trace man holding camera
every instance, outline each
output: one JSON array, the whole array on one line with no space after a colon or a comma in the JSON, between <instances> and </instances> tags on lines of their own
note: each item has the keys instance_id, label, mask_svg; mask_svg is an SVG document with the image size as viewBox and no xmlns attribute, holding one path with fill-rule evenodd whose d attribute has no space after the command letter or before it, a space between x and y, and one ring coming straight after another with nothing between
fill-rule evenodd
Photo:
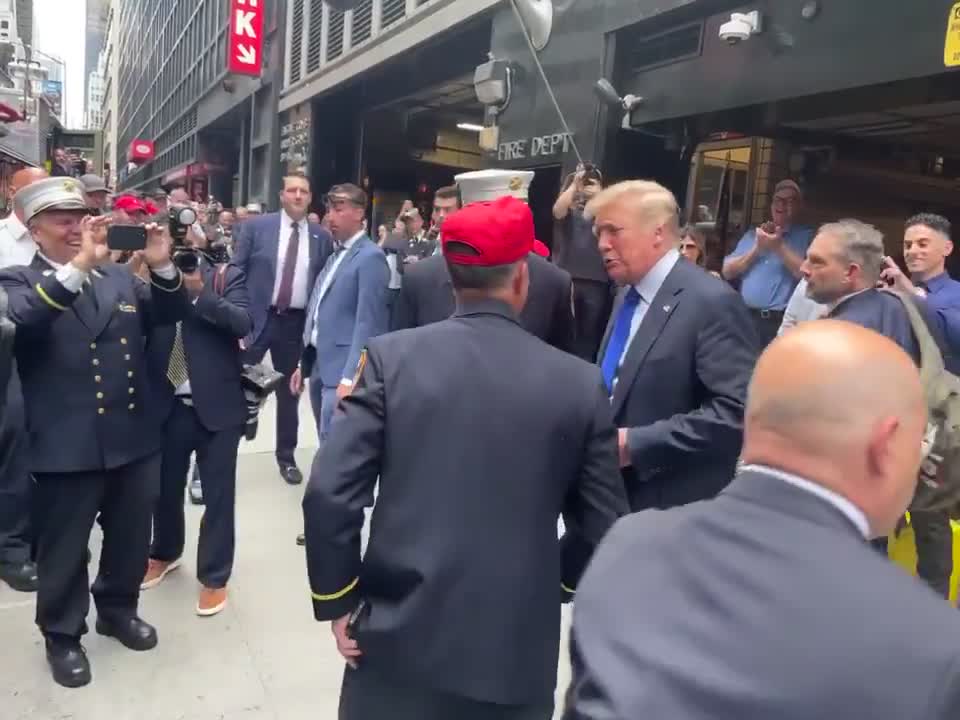
<instances>
[{"instance_id":1,"label":"man holding camera","mask_svg":"<svg viewBox=\"0 0 960 720\"><path fill-rule=\"evenodd\" d=\"M0 284L8 293L10 317L17 326L16 353L26 406L29 464L35 479L37 503L43 519L38 535L37 561L40 580L37 602L37 623L45 637L47 658L56 682L70 688L90 683L90 666L79 639L85 632L89 601L86 547L98 513L104 534L99 573L91 589L98 609L96 632L113 637L131 650L150 650L158 643L156 630L137 616L139 588L148 554L151 509L159 477L160 433L148 403L142 337L155 326L177 321L189 308L180 273L170 260L170 240L165 230L148 225L146 247L140 253L150 272L147 284L134 277L128 268L108 262L107 217L89 218L80 182L66 177L35 182L17 194L25 221L40 249L29 266L0 271Z\"/></svg>"},{"instance_id":2,"label":"man holding camera","mask_svg":"<svg viewBox=\"0 0 960 720\"><path fill-rule=\"evenodd\" d=\"M226 586L231 573L235 542L234 516L237 452L246 417L246 403L241 382L242 366L239 342L251 329L246 286L241 269L227 265L216 265L207 254L207 238L201 233L185 233L186 245L175 247L173 260L183 273L184 284L193 304L185 319L173 326L156 327L149 337L146 354L149 380L155 398L154 408L163 427L163 445L160 494L153 513L153 543L142 589L153 588L180 565L185 539L183 492L191 454L195 451L203 486L205 510L200 529L197 566L198 579L202 585L196 611L201 617L218 614L227 603Z\"/></svg>"}]
</instances>

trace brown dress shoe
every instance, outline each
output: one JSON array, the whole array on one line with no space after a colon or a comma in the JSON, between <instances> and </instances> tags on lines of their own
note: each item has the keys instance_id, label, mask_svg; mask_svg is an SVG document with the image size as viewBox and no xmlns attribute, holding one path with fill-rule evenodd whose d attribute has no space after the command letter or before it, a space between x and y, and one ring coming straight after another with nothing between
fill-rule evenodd
<instances>
[{"instance_id":1,"label":"brown dress shoe","mask_svg":"<svg viewBox=\"0 0 960 720\"><path fill-rule=\"evenodd\" d=\"M203 587L200 592L196 612L198 616L207 617L215 615L221 612L225 607L227 603L227 592L226 588L218 588L218 589Z\"/></svg>"},{"instance_id":2,"label":"brown dress shoe","mask_svg":"<svg viewBox=\"0 0 960 720\"><path fill-rule=\"evenodd\" d=\"M148 562L147 570L141 585L141 590L146 590L157 586L171 572L179 568L181 564L181 560L177 559L173 561L164 561L156 560L151 558Z\"/></svg>"}]
</instances>

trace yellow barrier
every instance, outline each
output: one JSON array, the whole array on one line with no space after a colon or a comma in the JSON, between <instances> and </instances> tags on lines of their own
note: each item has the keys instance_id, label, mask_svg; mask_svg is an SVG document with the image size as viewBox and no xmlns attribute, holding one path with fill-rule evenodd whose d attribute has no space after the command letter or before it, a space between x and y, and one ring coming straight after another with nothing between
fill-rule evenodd
<instances>
[{"instance_id":1,"label":"yellow barrier","mask_svg":"<svg viewBox=\"0 0 960 720\"><path fill-rule=\"evenodd\" d=\"M913 527L909 525L897 535L890 537L888 544L888 554L891 560L910 573L916 575L917 557ZM950 597L952 603L956 604L958 592L958 577L960 577L960 524L952 521L953 547L953 573L951 579L951 590Z\"/></svg>"}]
</instances>

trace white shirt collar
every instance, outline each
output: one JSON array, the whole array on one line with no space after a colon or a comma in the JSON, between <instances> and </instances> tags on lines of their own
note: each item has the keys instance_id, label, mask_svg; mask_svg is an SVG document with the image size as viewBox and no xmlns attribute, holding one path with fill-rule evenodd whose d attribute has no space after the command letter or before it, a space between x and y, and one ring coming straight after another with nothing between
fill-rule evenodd
<instances>
[{"instance_id":1,"label":"white shirt collar","mask_svg":"<svg viewBox=\"0 0 960 720\"><path fill-rule=\"evenodd\" d=\"M55 270L62 269L63 265L54 261L45 255L42 251L38 250L37 253L41 259L49 265Z\"/></svg>"},{"instance_id":2,"label":"white shirt collar","mask_svg":"<svg viewBox=\"0 0 960 720\"><path fill-rule=\"evenodd\" d=\"M365 235L365 231L361 230L339 245L340 249L347 250L351 248L359 239Z\"/></svg>"},{"instance_id":3,"label":"white shirt collar","mask_svg":"<svg viewBox=\"0 0 960 720\"><path fill-rule=\"evenodd\" d=\"M764 465L756 464L749 464L741 466L740 470L758 472L771 476L816 496L832 505L846 516L862 535L866 539L870 539L872 536L866 515L855 505L845 497L829 489L791 473Z\"/></svg>"},{"instance_id":4,"label":"white shirt collar","mask_svg":"<svg viewBox=\"0 0 960 720\"><path fill-rule=\"evenodd\" d=\"M641 280L633 285L636 290L647 304L651 303L680 257L679 251L672 247L647 273Z\"/></svg>"},{"instance_id":5,"label":"white shirt collar","mask_svg":"<svg viewBox=\"0 0 960 720\"><path fill-rule=\"evenodd\" d=\"M29 235L29 230L14 213L12 213L2 221L6 224L11 235L14 239L19 240L25 235Z\"/></svg>"},{"instance_id":6,"label":"white shirt collar","mask_svg":"<svg viewBox=\"0 0 960 720\"><path fill-rule=\"evenodd\" d=\"M281 227L288 228L295 222L282 208L280 212L281 216ZM308 222L306 216L299 221L297 221L297 225L302 229L308 226Z\"/></svg>"}]
</instances>

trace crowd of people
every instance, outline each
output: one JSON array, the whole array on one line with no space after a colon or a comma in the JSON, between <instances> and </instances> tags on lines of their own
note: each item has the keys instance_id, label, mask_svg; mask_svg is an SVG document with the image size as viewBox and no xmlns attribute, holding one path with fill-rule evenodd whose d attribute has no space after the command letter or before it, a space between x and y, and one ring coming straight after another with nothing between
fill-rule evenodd
<instances>
[{"instance_id":1,"label":"crowd of people","mask_svg":"<svg viewBox=\"0 0 960 720\"><path fill-rule=\"evenodd\" d=\"M552 251L537 239L526 194L533 172L467 172L437 191L429 224L417 208L403 208L395 226L368 235L369 198L363 188L344 182L315 198L309 178L296 172L283 177L279 211L265 214L192 204L185 192L111 197L97 178L50 178L28 169L14 177L13 215L0 225L0 281L17 334L0 447L0 577L17 589L37 592L37 618L54 681L71 688L90 683L92 668L79 639L87 631L89 536L97 521L104 530L99 572L90 590L97 608L96 630L139 652L156 647L159 633L138 615L138 597L181 567L185 547L184 492L194 454L204 508L196 562L199 616L217 615L226 606L234 553L237 453L250 413L245 374L268 354L278 374L276 456L279 478L293 486L305 481L296 459L299 396L307 391L321 443L304 495L302 535L315 618L330 623L345 664L339 716L347 720L481 718L545 720L553 715L562 602L575 599L567 720L649 717L730 719L781 717L953 718L960 712L960 619L948 604L952 566L951 509L914 503L927 429L929 391L919 374L934 352L952 374L960 353L960 285L946 274L951 228L945 217L923 213L904 222L904 271L888 256L879 230L848 218L813 228L800 224L803 189L790 179L775 185L769 221L747 232L716 274L706 270L703 234L680 223L681 209L670 190L650 180L605 184L599 168L583 165L567 179L552 210L559 230ZM885 559L887 539L910 508L922 577L940 598ZM143 225L145 249L123 255L108 247L110 226ZM195 213L183 239L175 237L173 217L184 207ZM200 253L196 268L175 263L181 244ZM369 543L361 550L364 509L372 506Z\"/></svg>"}]
</instances>

